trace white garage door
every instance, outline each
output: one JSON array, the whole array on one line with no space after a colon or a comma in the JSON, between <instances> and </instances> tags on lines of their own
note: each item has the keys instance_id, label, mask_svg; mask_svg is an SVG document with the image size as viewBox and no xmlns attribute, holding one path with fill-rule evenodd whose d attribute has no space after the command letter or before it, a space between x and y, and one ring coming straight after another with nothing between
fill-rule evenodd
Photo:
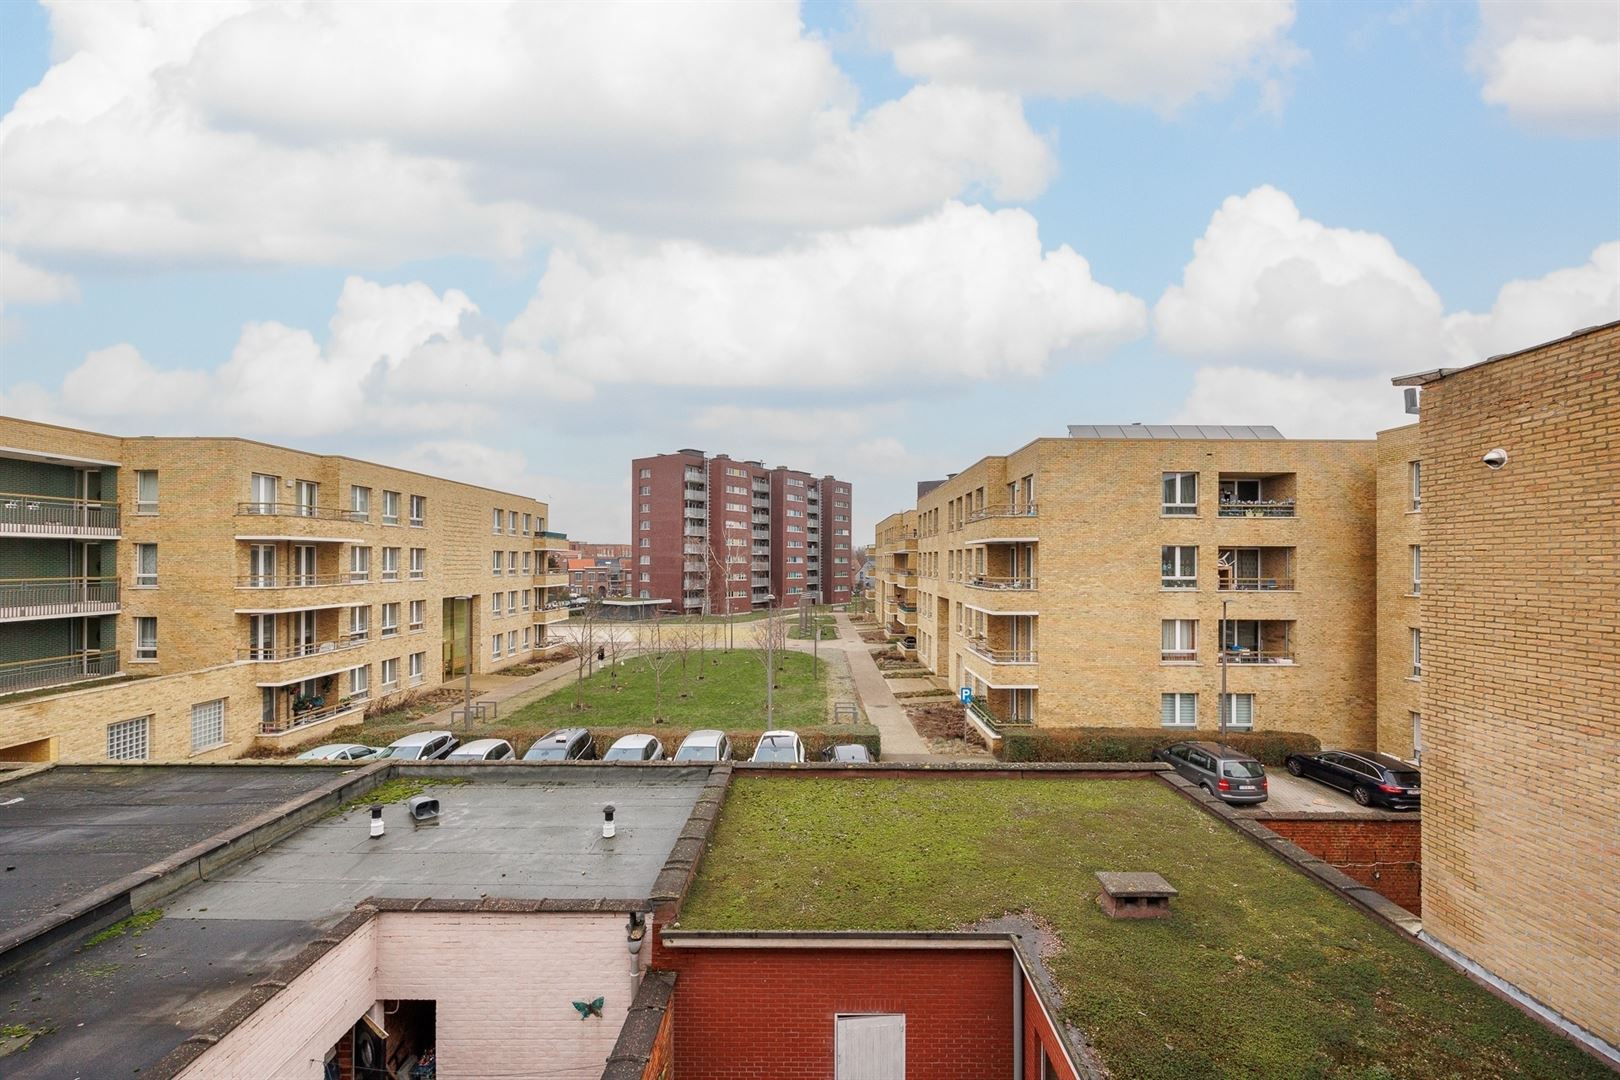
<instances>
[{"instance_id":1,"label":"white garage door","mask_svg":"<svg viewBox=\"0 0 1620 1080\"><path fill-rule=\"evenodd\" d=\"M835 1080L905 1080L905 1016L901 1014L856 1014L836 1016L835 1067Z\"/></svg>"}]
</instances>

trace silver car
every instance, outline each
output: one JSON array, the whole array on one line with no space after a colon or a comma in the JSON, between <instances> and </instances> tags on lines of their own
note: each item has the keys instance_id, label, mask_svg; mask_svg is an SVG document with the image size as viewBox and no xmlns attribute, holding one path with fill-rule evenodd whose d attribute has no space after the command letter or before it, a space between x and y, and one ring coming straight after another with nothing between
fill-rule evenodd
<instances>
[{"instance_id":1,"label":"silver car","mask_svg":"<svg viewBox=\"0 0 1620 1080\"><path fill-rule=\"evenodd\" d=\"M728 736L722 731L711 729L701 729L692 732L682 741L673 760L682 761L714 762L730 760L731 749Z\"/></svg>"},{"instance_id":2,"label":"silver car","mask_svg":"<svg viewBox=\"0 0 1620 1080\"><path fill-rule=\"evenodd\" d=\"M1261 803L1268 799L1268 784L1263 765L1251 756L1225 744L1198 741L1194 742L1178 742L1155 753L1156 758L1169 764L1185 779L1201 788L1213 796L1229 803Z\"/></svg>"}]
</instances>

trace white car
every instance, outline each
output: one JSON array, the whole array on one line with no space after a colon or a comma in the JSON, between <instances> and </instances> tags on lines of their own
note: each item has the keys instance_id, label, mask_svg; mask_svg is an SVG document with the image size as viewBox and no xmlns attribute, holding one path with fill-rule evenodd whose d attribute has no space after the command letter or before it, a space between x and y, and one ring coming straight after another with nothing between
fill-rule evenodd
<instances>
[{"instance_id":1,"label":"white car","mask_svg":"<svg viewBox=\"0 0 1620 1080\"><path fill-rule=\"evenodd\" d=\"M652 736L644 734L634 734L624 736L615 741L602 758L603 761L659 761L664 759L664 749L661 741Z\"/></svg>"},{"instance_id":2,"label":"white car","mask_svg":"<svg viewBox=\"0 0 1620 1080\"><path fill-rule=\"evenodd\" d=\"M375 758L384 752L381 748L360 744L324 744L297 754L297 760L352 761L359 761Z\"/></svg>"},{"instance_id":3,"label":"white car","mask_svg":"<svg viewBox=\"0 0 1620 1080\"><path fill-rule=\"evenodd\" d=\"M443 758L458 747L461 742L451 732L439 730L420 732L405 736L393 742L378 757L399 760L433 760Z\"/></svg>"},{"instance_id":4,"label":"white car","mask_svg":"<svg viewBox=\"0 0 1620 1080\"><path fill-rule=\"evenodd\" d=\"M457 762L464 761L491 761L508 759L514 757L514 749L508 741L501 739L480 739L463 744L448 755L444 760Z\"/></svg>"},{"instance_id":5,"label":"white car","mask_svg":"<svg viewBox=\"0 0 1620 1080\"><path fill-rule=\"evenodd\" d=\"M806 760L804 745L798 735L790 730L771 730L762 734L750 760L755 763L802 763Z\"/></svg>"},{"instance_id":6,"label":"white car","mask_svg":"<svg viewBox=\"0 0 1620 1080\"><path fill-rule=\"evenodd\" d=\"M692 732L683 740L674 757L674 761L716 762L729 760L731 756L731 748L728 736L724 732L713 729L700 729Z\"/></svg>"}]
</instances>

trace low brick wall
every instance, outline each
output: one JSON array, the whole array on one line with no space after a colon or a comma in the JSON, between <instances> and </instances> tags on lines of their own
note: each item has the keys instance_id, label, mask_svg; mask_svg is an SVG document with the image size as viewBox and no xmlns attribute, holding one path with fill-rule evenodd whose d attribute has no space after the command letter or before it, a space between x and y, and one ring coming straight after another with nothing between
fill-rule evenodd
<instances>
[{"instance_id":1,"label":"low brick wall","mask_svg":"<svg viewBox=\"0 0 1620 1080\"><path fill-rule=\"evenodd\" d=\"M1421 916L1421 824L1420 820L1344 819L1269 817L1258 822L1416 915Z\"/></svg>"}]
</instances>

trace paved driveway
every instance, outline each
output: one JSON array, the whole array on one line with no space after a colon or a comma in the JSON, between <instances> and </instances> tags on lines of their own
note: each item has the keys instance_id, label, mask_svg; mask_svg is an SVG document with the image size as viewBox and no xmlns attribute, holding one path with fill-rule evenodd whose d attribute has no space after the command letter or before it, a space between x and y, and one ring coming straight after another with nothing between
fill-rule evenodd
<instances>
[{"instance_id":1,"label":"paved driveway","mask_svg":"<svg viewBox=\"0 0 1620 1080\"><path fill-rule=\"evenodd\" d=\"M1281 767L1274 768L1268 767L1267 771L1269 800L1249 813L1293 814L1298 813L1333 814L1349 817L1418 820L1417 811L1391 811L1380 808L1362 808L1349 795L1312 780L1294 777Z\"/></svg>"}]
</instances>

